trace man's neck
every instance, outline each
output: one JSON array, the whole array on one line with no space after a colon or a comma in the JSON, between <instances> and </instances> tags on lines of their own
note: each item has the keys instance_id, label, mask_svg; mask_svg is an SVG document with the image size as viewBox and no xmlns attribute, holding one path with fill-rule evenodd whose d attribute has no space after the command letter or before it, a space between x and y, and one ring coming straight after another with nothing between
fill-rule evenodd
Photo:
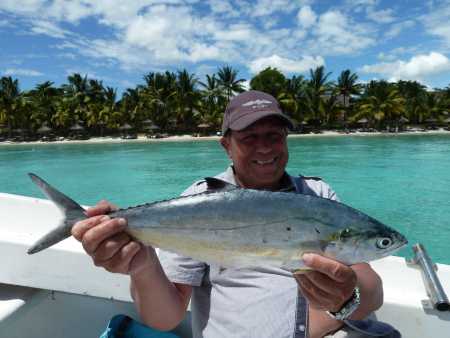
<instances>
[{"instance_id":1,"label":"man's neck","mask_svg":"<svg viewBox=\"0 0 450 338\"><path fill-rule=\"evenodd\" d=\"M235 181L237 185L243 188L260 190L277 191L288 189L292 186L292 183L290 179L289 180L289 175L285 172L282 177L278 181L271 184L264 185L258 186L250 184L248 184L242 180L241 180L239 176L233 168L234 175Z\"/></svg>"},{"instance_id":2,"label":"man's neck","mask_svg":"<svg viewBox=\"0 0 450 338\"><path fill-rule=\"evenodd\" d=\"M275 183L270 185L266 185L256 186L251 184L247 184L244 182L240 180L239 176L235 175L235 180L238 186L239 186L243 188L261 190L265 190L276 191L280 189L280 182Z\"/></svg>"}]
</instances>

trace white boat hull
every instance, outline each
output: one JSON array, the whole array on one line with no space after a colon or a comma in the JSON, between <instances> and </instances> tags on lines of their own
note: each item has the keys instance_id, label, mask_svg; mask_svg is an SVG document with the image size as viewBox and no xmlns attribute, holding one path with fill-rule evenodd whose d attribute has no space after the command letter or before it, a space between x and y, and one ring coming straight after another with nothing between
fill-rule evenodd
<instances>
[{"instance_id":1,"label":"white boat hull","mask_svg":"<svg viewBox=\"0 0 450 338\"><path fill-rule=\"evenodd\" d=\"M129 281L127 276L109 273L95 267L78 242L69 238L49 249L35 255L28 256L25 251L34 241L57 224L61 216L59 210L47 200L0 193L0 213L2 220L0 227L0 257L3 257L0 274L0 304L0 338L24 337L24 332L33 332L32 337L96 337L102 332L110 318L116 314L123 313L137 318L129 293ZM424 307L422 303L427 297L420 271L406 265L403 258L393 256L371 263L383 279L385 303L376 314L378 319L393 324L406 338L441 337L450 337L450 312L441 312ZM450 265L437 264L439 277L447 294L450 295ZM186 321L181 329L184 336L189 336L189 326Z\"/></svg>"}]
</instances>

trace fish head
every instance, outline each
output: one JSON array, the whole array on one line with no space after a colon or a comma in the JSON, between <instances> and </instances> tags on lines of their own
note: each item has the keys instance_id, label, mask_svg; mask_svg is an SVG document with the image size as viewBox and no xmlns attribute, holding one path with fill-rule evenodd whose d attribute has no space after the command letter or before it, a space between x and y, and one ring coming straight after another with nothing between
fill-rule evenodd
<instances>
[{"instance_id":1,"label":"fish head","mask_svg":"<svg viewBox=\"0 0 450 338\"><path fill-rule=\"evenodd\" d=\"M363 262L367 262L389 256L407 244L407 240L402 234L374 219L371 219L362 225L354 224L339 230L331 235L324 250L324 255L332 258L349 265Z\"/></svg>"}]
</instances>

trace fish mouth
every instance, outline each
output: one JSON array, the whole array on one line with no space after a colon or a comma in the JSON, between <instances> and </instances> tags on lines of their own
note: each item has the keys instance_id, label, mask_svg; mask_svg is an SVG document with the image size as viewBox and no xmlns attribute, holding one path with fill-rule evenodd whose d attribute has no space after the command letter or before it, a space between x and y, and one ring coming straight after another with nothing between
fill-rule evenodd
<instances>
[{"instance_id":1,"label":"fish mouth","mask_svg":"<svg viewBox=\"0 0 450 338\"><path fill-rule=\"evenodd\" d=\"M398 245L396 249L397 250L404 247L408 244L408 240L403 235L399 234L397 235L398 241Z\"/></svg>"},{"instance_id":2,"label":"fish mouth","mask_svg":"<svg viewBox=\"0 0 450 338\"><path fill-rule=\"evenodd\" d=\"M405 247L408 243L408 241L405 236L397 232L392 236L394 242L394 246L393 244L389 251L389 255L390 255Z\"/></svg>"}]
</instances>

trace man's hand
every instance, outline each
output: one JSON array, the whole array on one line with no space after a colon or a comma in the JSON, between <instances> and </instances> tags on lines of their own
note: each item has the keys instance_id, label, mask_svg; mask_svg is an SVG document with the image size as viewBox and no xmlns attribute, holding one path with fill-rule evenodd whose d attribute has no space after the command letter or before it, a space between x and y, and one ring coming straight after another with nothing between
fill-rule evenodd
<instances>
[{"instance_id":1,"label":"man's hand","mask_svg":"<svg viewBox=\"0 0 450 338\"><path fill-rule=\"evenodd\" d=\"M133 240L125 231L127 224L125 219L117 218L110 218L107 214L118 208L104 200L86 211L88 218L78 222L72 228L72 235L81 242L87 254L91 256L95 265L104 268L108 271L116 273L129 274L131 275L140 272L143 268L151 265L157 257L153 248L144 246L140 243Z\"/></svg>"},{"instance_id":2,"label":"man's hand","mask_svg":"<svg viewBox=\"0 0 450 338\"><path fill-rule=\"evenodd\" d=\"M320 310L326 310L334 312L338 311L347 300L351 297L357 282L357 276L353 269L343 264L331 259L315 254L304 254L303 259L305 265L315 270L304 274L296 274L294 275L301 289L303 294L307 299L311 307Z\"/></svg>"}]
</instances>

